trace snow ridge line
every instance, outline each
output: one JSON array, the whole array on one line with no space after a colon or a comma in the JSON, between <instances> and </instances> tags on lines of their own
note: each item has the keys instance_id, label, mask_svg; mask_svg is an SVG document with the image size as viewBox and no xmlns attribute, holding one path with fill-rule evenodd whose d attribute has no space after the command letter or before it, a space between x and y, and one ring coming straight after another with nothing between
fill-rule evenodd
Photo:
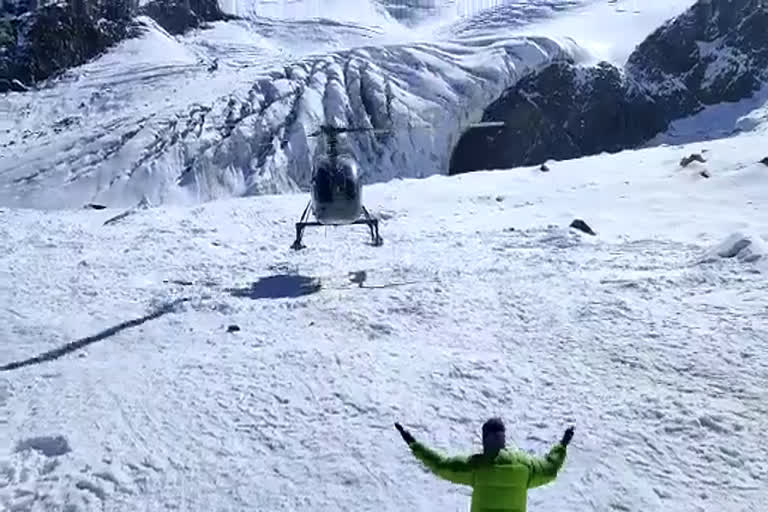
<instances>
[{"instance_id":1,"label":"snow ridge line","mask_svg":"<svg viewBox=\"0 0 768 512\"><path fill-rule=\"evenodd\" d=\"M146 316L124 322L93 335L66 344L60 347L25 360L17 361L9 363L0 367L0 371L9 371L50 361L60 358L68 354L83 348L89 345L113 336L123 330L141 325L147 322L158 318L175 311L178 305L189 300L188 298L180 298L168 303L164 304Z\"/></svg>"}]
</instances>

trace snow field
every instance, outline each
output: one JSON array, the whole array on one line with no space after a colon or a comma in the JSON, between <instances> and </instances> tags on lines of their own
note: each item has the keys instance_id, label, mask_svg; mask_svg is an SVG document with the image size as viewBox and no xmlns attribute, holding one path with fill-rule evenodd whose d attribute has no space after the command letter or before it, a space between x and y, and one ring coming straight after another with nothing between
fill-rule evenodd
<instances>
[{"instance_id":1,"label":"snow field","mask_svg":"<svg viewBox=\"0 0 768 512\"><path fill-rule=\"evenodd\" d=\"M549 174L535 168L391 182L365 188L365 203L382 216L383 247L369 247L365 229L343 228L308 231L305 252L290 252L293 225L307 199L303 194L227 200L191 208L169 206L139 211L105 226L120 210L49 212L1 209L0 320L1 364L20 363L0 378L0 437L3 441L0 501L7 509L132 510L297 510L466 510L468 491L437 481L414 463L391 424L400 420L418 437L448 454L478 448L480 424L496 413L507 421L511 443L542 454L573 423L577 430L565 468L555 484L531 493L530 508L757 511L766 500L766 467L760 446L766 415L768 312L765 307L766 285L761 259L707 257L735 232L751 233L755 248L768 238L761 183L767 177L757 133L727 139L550 163ZM710 179L679 165L681 157L705 150ZM566 228L574 217L584 218L598 234L594 237ZM363 287L351 282L350 273L364 273ZM51 361L28 360L43 353Z\"/></svg>"}]
</instances>

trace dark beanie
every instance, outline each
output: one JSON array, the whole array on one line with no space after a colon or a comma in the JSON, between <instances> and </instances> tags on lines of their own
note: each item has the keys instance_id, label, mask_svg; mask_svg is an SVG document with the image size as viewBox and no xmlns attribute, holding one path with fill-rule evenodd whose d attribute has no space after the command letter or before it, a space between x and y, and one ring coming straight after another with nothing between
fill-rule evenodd
<instances>
[{"instance_id":1,"label":"dark beanie","mask_svg":"<svg viewBox=\"0 0 768 512\"><path fill-rule=\"evenodd\" d=\"M497 417L495 417L488 420L483 424L482 428L482 432L483 436L489 433L494 432L505 431L505 427L501 419Z\"/></svg>"}]
</instances>

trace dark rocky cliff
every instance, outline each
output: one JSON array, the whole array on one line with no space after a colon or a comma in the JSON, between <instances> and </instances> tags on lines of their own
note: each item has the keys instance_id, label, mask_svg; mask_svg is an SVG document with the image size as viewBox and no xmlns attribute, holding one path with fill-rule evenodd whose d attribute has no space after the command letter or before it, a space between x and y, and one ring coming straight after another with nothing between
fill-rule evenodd
<instances>
[{"instance_id":1,"label":"dark rocky cliff","mask_svg":"<svg viewBox=\"0 0 768 512\"><path fill-rule=\"evenodd\" d=\"M508 168L541 163L549 159L564 159L637 147L665 129L671 121L694 114L708 105L738 101L751 96L768 77L768 2L763 6L762 0L700 0L683 14L665 23L646 38L631 54L623 70L606 63L586 68L570 64L554 64L514 85L484 111L483 121L504 121L508 125L501 129L485 129L465 133L454 148L449 173L454 174L475 170Z\"/></svg>"},{"instance_id":2,"label":"dark rocky cliff","mask_svg":"<svg viewBox=\"0 0 768 512\"><path fill-rule=\"evenodd\" d=\"M28 2L10 3L0 19L0 93L12 90L22 90L27 87L67 69L80 65L97 56L121 40L137 35L139 31L132 19L137 15L147 15L155 20L171 34L180 34L190 29L201 27L207 22L229 19L220 9L217 0L155 0L139 8L138 0L71 0L67 2L39 4L33 0Z\"/></svg>"}]
</instances>

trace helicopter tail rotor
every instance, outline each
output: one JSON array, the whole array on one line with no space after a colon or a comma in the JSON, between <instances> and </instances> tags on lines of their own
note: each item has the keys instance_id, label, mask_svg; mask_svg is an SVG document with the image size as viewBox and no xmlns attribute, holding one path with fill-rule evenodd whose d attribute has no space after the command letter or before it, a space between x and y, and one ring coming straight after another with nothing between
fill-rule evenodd
<instances>
[{"instance_id":1,"label":"helicopter tail rotor","mask_svg":"<svg viewBox=\"0 0 768 512\"><path fill-rule=\"evenodd\" d=\"M501 128L507 125L502 121L487 121L483 122L472 123L467 127L468 129L477 128L496 127Z\"/></svg>"},{"instance_id":2,"label":"helicopter tail rotor","mask_svg":"<svg viewBox=\"0 0 768 512\"><path fill-rule=\"evenodd\" d=\"M308 134L309 137L313 137L321 135L334 135L343 133L360 132L383 133L392 133L392 129L371 128L363 127L338 127L327 125L321 125L317 131Z\"/></svg>"},{"instance_id":3,"label":"helicopter tail rotor","mask_svg":"<svg viewBox=\"0 0 768 512\"><path fill-rule=\"evenodd\" d=\"M307 135L309 137L314 137L322 135L327 135L332 137L338 134L347 133L352 133L367 132L380 134L387 133L392 133L397 130L394 128L343 127L338 127L329 125L321 125L319 129ZM507 124L502 121L482 121L468 124L465 129L492 128L503 128ZM414 125L410 124L402 127L402 129L419 129L434 130L435 126L426 124L422 125Z\"/></svg>"}]
</instances>

